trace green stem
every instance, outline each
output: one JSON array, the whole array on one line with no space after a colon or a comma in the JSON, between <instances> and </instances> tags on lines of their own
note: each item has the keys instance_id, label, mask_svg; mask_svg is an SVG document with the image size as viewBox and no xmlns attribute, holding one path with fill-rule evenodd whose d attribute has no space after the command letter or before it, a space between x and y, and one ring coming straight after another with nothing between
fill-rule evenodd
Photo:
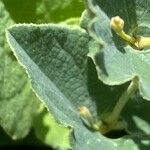
<instances>
[{"instance_id":1,"label":"green stem","mask_svg":"<svg viewBox=\"0 0 150 150\"><path fill-rule=\"evenodd\" d=\"M119 32L121 33L117 33L120 37L130 44L134 45L136 41L135 42L135 38L127 34L123 31Z\"/></svg>"},{"instance_id":2,"label":"green stem","mask_svg":"<svg viewBox=\"0 0 150 150\"><path fill-rule=\"evenodd\" d=\"M136 76L131 82L127 89L125 90L121 97L120 97L113 110L112 113L113 118L114 118L118 119L120 115L121 112L126 104L130 98L135 92L138 88L138 80Z\"/></svg>"},{"instance_id":3,"label":"green stem","mask_svg":"<svg viewBox=\"0 0 150 150\"><path fill-rule=\"evenodd\" d=\"M124 20L118 16L114 17L112 17L110 23L111 28L115 31L118 36L119 36L127 42L132 45L134 45L136 41L135 42L135 38L125 33L123 29L124 29Z\"/></svg>"},{"instance_id":4,"label":"green stem","mask_svg":"<svg viewBox=\"0 0 150 150\"><path fill-rule=\"evenodd\" d=\"M120 114L126 104L129 100L130 98L135 92L138 88L138 79L136 76L131 82L127 89L126 89L122 95L119 99L111 113L106 114L102 120L103 123L100 126L100 132L105 133L114 128L115 126L116 125L117 125Z\"/></svg>"}]
</instances>

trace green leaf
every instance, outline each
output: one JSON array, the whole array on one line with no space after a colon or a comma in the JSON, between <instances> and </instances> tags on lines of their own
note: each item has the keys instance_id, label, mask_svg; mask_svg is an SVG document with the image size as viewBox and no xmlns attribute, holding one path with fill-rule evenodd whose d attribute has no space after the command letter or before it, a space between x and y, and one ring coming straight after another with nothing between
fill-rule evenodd
<instances>
[{"instance_id":1,"label":"green leaf","mask_svg":"<svg viewBox=\"0 0 150 150\"><path fill-rule=\"evenodd\" d=\"M87 58L89 37L84 30L76 27L64 26L49 24L51 25L19 25L11 27L7 32L7 38L12 49L16 56L18 60L26 70L30 78L32 83L33 89L42 101L44 101L48 109L54 116L56 120L64 126L69 127L73 129L70 139L71 145L73 149L78 150L90 150L94 148L96 150L102 149L111 150L115 149L116 147L122 149L139 149L139 146L145 147L145 150L148 146L144 142L142 143L143 137L136 135L127 136L126 138L122 138L118 140L112 140L103 136L100 133L89 130L83 123L79 115L78 108L81 106L86 106L92 113L95 117L101 111L105 109L103 103L106 104L106 98L111 99L118 96L109 95L113 90L105 86L96 86L99 84L96 74L95 69L91 70L92 64L90 63L88 68L87 62ZM149 137L145 137L146 143L149 139ZM94 92L93 87L97 87L95 91ZM107 89L108 93L102 88Z\"/></svg>"},{"instance_id":2,"label":"green leaf","mask_svg":"<svg viewBox=\"0 0 150 150\"><path fill-rule=\"evenodd\" d=\"M11 24L13 24L13 21L6 10L2 2L0 2L0 17L1 15L0 28L1 32L0 33L0 124L2 127L6 132L8 134L14 139L19 139L25 137L28 133L29 132L32 125L34 116L36 115L38 106L38 102L35 97L33 93L30 89L30 85L27 79L27 77L24 71L18 64L16 60L6 42L5 37L5 28L9 26Z\"/></svg>"},{"instance_id":3,"label":"green leaf","mask_svg":"<svg viewBox=\"0 0 150 150\"><path fill-rule=\"evenodd\" d=\"M125 0L121 1L117 1L92 1L96 4L89 3L90 11L94 14L95 18L91 24L90 31L91 34L99 43L100 48L95 50L92 47L89 55L94 61L97 68L98 75L100 80L109 85L116 85L124 83L132 79L133 77L138 76L140 81L139 84L139 91L143 98L150 100L150 95L149 91L150 85L150 79L149 81L150 72L148 68L150 68L150 54L149 49L140 51L134 49L126 43L117 37L116 34L111 32L110 25L110 18L114 16L118 15L124 19L125 23L126 30L130 35L134 31L138 29L138 25L141 21L146 27L148 21L145 16L150 16L148 9L143 6L146 2L148 8L150 1L142 1L144 2L136 1L132 1L128 2ZM144 18L140 18L139 13L144 12ZM146 31L148 30L143 30Z\"/></svg>"},{"instance_id":4,"label":"green leaf","mask_svg":"<svg viewBox=\"0 0 150 150\"><path fill-rule=\"evenodd\" d=\"M65 27L61 27L53 25L34 26L30 25L26 26L17 26L9 29L8 37L15 53L26 68L31 78L32 76L32 84L34 89L38 94L42 100L44 100L47 105L48 109L52 112L57 120L66 126L70 126L74 128L74 138L72 137L72 142L75 149L85 149L89 148L94 145L98 148L100 143L103 147L103 142L99 141L100 134L95 134L86 129L83 125L78 113L78 107L82 105L86 106L94 111L97 109L91 109L94 107L94 103L90 99L88 94L86 85L85 68L84 69L85 63L87 51L86 51L88 43L88 38L87 34L83 31L79 29L69 29ZM29 42L31 47L28 46Z\"/></svg>"},{"instance_id":5,"label":"green leaf","mask_svg":"<svg viewBox=\"0 0 150 150\"><path fill-rule=\"evenodd\" d=\"M19 33L20 31L24 38L17 39L19 44L23 42L25 37L27 42L25 46L24 44L22 49L27 50L27 54L32 56L34 61L44 70L40 70L47 76L52 80L55 84L72 102L75 106L80 107L81 103L86 106L94 112L95 108L94 104L90 105L91 102L86 83L87 82L86 75L86 68L85 70L87 56L86 55L88 51L88 44L89 38L87 34L82 30L78 29L76 26L74 30L69 27L60 26L52 25L39 26L33 25L19 25L13 28L13 34L21 36ZM27 47L30 42L32 43L30 48ZM48 68L43 68L46 64ZM76 45L72 44L76 42ZM39 57L33 57L37 55Z\"/></svg>"}]
</instances>

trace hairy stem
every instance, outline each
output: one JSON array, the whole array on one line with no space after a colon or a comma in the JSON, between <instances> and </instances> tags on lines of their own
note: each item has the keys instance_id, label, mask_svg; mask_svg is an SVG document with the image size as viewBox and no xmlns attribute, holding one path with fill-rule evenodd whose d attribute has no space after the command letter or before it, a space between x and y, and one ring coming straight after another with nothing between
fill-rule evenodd
<instances>
[{"instance_id":1,"label":"hairy stem","mask_svg":"<svg viewBox=\"0 0 150 150\"><path fill-rule=\"evenodd\" d=\"M112 116L113 116L118 119L121 112L125 105L128 101L130 98L135 92L138 88L138 81L137 77L133 79L130 84L128 88L126 89L128 90L125 90L121 97L119 99L114 108L112 112Z\"/></svg>"},{"instance_id":2,"label":"hairy stem","mask_svg":"<svg viewBox=\"0 0 150 150\"><path fill-rule=\"evenodd\" d=\"M119 118L120 114L122 111L124 107L130 98L135 92L138 88L138 79L136 76L131 82L127 89L126 89L122 95L119 99L111 113L106 114L102 120L103 123L100 126L100 132L105 133L114 128L115 128L116 124L117 125Z\"/></svg>"},{"instance_id":3,"label":"hairy stem","mask_svg":"<svg viewBox=\"0 0 150 150\"><path fill-rule=\"evenodd\" d=\"M127 42L132 45L134 45L136 41L135 42L135 38L127 34L123 31L119 32L121 33L117 33L121 38Z\"/></svg>"}]
</instances>

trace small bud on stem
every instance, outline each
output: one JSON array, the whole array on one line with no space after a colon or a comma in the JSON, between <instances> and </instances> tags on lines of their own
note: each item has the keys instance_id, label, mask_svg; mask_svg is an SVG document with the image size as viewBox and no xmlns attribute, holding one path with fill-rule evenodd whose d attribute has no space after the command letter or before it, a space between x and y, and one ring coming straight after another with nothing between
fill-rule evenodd
<instances>
[{"instance_id":1,"label":"small bud on stem","mask_svg":"<svg viewBox=\"0 0 150 150\"><path fill-rule=\"evenodd\" d=\"M123 29L124 29L124 20L118 16L114 17L113 16L110 22L110 25L111 27L116 33L118 35L127 42L133 45L134 45L136 41L134 37L132 37L129 35L125 33Z\"/></svg>"},{"instance_id":2,"label":"small bud on stem","mask_svg":"<svg viewBox=\"0 0 150 150\"><path fill-rule=\"evenodd\" d=\"M99 127L95 121L95 120L91 114L88 108L84 106L80 106L82 107L79 107L79 113L85 124L89 127L95 130L99 130Z\"/></svg>"},{"instance_id":3,"label":"small bud on stem","mask_svg":"<svg viewBox=\"0 0 150 150\"><path fill-rule=\"evenodd\" d=\"M121 33L124 27L124 23L123 19L122 19L118 16L114 17L112 17L110 24L111 28L117 33L118 33L119 35L120 31Z\"/></svg>"},{"instance_id":4,"label":"small bud on stem","mask_svg":"<svg viewBox=\"0 0 150 150\"><path fill-rule=\"evenodd\" d=\"M91 118L92 117L90 112L87 107L83 106L82 105L79 109L79 112L82 117L87 118Z\"/></svg>"},{"instance_id":5,"label":"small bud on stem","mask_svg":"<svg viewBox=\"0 0 150 150\"><path fill-rule=\"evenodd\" d=\"M119 36L129 44L137 49L141 50L141 49L145 48L150 47L150 38L148 37L140 37L136 38L125 33L123 29L124 29L124 20L118 16L114 17L112 17L110 22L110 26L113 31L114 29L114 33L115 31L118 36Z\"/></svg>"}]
</instances>

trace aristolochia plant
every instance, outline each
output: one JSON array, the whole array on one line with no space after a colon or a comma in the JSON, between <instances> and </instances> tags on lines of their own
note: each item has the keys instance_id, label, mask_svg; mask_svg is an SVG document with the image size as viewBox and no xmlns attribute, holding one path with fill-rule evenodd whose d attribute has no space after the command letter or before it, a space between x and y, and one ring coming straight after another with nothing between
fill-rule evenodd
<instances>
[{"instance_id":1,"label":"aristolochia plant","mask_svg":"<svg viewBox=\"0 0 150 150\"><path fill-rule=\"evenodd\" d=\"M81 27L74 26L49 24L45 25L21 24L10 27L6 32L8 42L11 48L19 62L26 70L31 80L32 86L34 91L37 95L46 105L48 109L54 116L58 122L67 127L71 128L70 133L70 143L72 149L79 150L93 150L105 149L109 150L120 149L130 149L130 150L143 148L148 149L150 146L150 116L150 103L147 101L150 100L150 54L149 50L150 44L150 39L148 35L150 22L149 21L150 13L149 9L150 1L130 0L131 1L123 0L86 0L87 9L83 14L81 20ZM111 137L116 138L119 131L125 132L116 140L109 139ZM124 110L123 109L129 99L131 100ZM113 103L116 103L113 108L109 106ZM113 131L115 136L110 136Z\"/></svg>"}]
</instances>

